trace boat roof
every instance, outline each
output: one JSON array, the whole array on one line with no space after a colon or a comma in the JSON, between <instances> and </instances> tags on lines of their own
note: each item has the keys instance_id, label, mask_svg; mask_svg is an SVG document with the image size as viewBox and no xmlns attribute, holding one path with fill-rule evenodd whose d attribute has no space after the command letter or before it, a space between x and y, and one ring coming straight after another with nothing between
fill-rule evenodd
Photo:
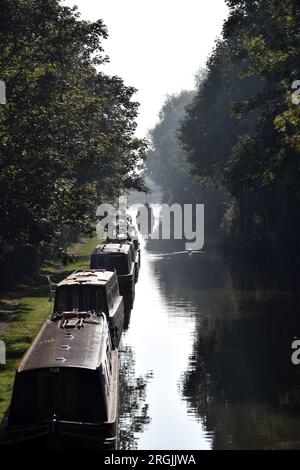
<instances>
[{"instance_id":1,"label":"boat roof","mask_svg":"<svg viewBox=\"0 0 300 470\"><path fill-rule=\"evenodd\" d=\"M61 319L54 319L49 318L44 324L39 333L24 357L18 369L18 373L33 369L48 368L74 367L94 370L99 366L103 359L106 348L107 335L109 335L106 318L102 313L98 316L87 313L83 323L83 327L78 328L77 326L69 327L62 327L64 319L63 314ZM73 317L71 312L67 312L70 324L76 320L76 312ZM78 314L77 320L80 321L80 314Z\"/></svg>"},{"instance_id":2,"label":"boat roof","mask_svg":"<svg viewBox=\"0 0 300 470\"><path fill-rule=\"evenodd\" d=\"M94 252L94 253L99 254L103 253L104 254L126 254L126 255L130 252L131 248L131 244L127 240L127 243L120 241L122 242L112 243L110 242L101 244L97 246Z\"/></svg>"},{"instance_id":3,"label":"boat roof","mask_svg":"<svg viewBox=\"0 0 300 470\"><path fill-rule=\"evenodd\" d=\"M123 238L119 239L108 239L107 244L117 244L115 245L127 244L132 245L133 243L133 242L132 238Z\"/></svg>"},{"instance_id":4,"label":"boat roof","mask_svg":"<svg viewBox=\"0 0 300 470\"><path fill-rule=\"evenodd\" d=\"M115 275L115 270L99 269L90 269L88 270L78 270L74 272L62 281L57 285L58 288L66 285L70 286L79 285L91 285L96 286L98 285L103 286L107 284Z\"/></svg>"}]
</instances>

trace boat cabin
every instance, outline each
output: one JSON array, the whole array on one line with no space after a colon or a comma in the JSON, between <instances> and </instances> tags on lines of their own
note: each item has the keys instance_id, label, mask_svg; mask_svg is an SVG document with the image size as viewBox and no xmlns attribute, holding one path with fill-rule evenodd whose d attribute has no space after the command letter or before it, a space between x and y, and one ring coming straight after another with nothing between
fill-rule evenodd
<instances>
[{"instance_id":1,"label":"boat cabin","mask_svg":"<svg viewBox=\"0 0 300 470\"><path fill-rule=\"evenodd\" d=\"M135 272L135 283L138 280L141 261L141 257L140 246L138 238L136 236L132 237L131 237L129 232L127 232L127 236L125 235L120 234L115 237L117 238L107 238L107 243L116 244L126 244L130 246L131 248L131 252L132 258L134 262Z\"/></svg>"},{"instance_id":2,"label":"boat cabin","mask_svg":"<svg viewBox=\"0 0 300 470\"><path fill-rule=\"evenodd\" d=\"M123 327L124 319L124 307L123 300L120 294L117 275L114 270L100 269L93 269L91 270L77 270L62 281L57 285L54 306L54 314L60 314L63 312L95 312L97 313L104 312L107 318L112 339L113 346L118 346Z\"/></svg>"},{"instance_id":3,"label":"boat cabin","mask_svg":"<svg viewBox=\"0 0 300 470\"><path fill-rule=\"evenodd\" d=\"M134 255L132 247L130 243L119 242L115 243L108 242L98 245L91 257L90 265L91 269L97 269L101 268L110 269L115 269L117 273L119 286L121 295L132 304L134 299L135 291L135 270Z\"/></svg>"}]
</instances>

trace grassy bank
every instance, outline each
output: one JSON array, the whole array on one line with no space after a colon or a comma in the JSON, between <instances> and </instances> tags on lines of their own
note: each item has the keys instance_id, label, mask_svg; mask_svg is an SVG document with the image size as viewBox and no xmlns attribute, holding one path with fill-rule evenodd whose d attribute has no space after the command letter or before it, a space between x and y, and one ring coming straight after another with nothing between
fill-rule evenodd
<instances>
[{"instance_id":1,"label":"grassy bank","mask_svg":"<svg viewBox=\"0 0 300 470\"><path fill-rule=\"evenodd\" d=\"M53 307L53 302L48 302L49 290L46 278L41 276L50 273L54 282L58 282L76 269L85 268L89 266L89 260L91 252L99 242L98 237L92 237L82 242L77 248L78 261L65 266L57 265L45 267L41 273L40 280L37 285L33 286L25 285L19 287L15 291L2 294L1 299L2 303L0 317L0 323L2 327L0 330L0 339L4 341L6 346L6 364L0 367L0 421L8 406L11 395L15 371L23 355L30 345L44 321L52 311ZM12 299L18 299L16 307L12 303ZM72 252L73 246L68 250Z\"/></svg>"}]
</instances>

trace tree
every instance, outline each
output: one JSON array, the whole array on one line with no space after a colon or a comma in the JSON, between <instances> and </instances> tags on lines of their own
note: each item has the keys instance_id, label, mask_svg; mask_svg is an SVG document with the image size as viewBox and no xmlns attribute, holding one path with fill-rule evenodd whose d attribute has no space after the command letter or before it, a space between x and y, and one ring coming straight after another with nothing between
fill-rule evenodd
<instances>
[{"instance_id":1,"label":"tree","mask_svg":"<svg viewBox=\"0 0 300 470\"><path fill-rule=\"evenodd\" d=\"M1 53L0 64L1 78L5 81L7 90L7 105L0 107L0 181L1 203L0 238L0 262L5 265L26 247L40 257L51 247L60 242L66 227L75 226L81 229L91 224L94 220L96 206L102 202L112 201L125 189L143 189L141 170L145 156L145 142L134 137L138 104L131 100L136 89L125 86L121 78L108 76L101 70L107 60L101 43L108 35L102 19L93 23L81 20L76 10L61 6L57 0L3 1L0 7L1 30L0 35Z\"/></svg>"},{"instance_id":2,"label":"tree","mask_svg":"<svg viewBox=\"0 0 300 470\"><path fill-rule=\"evenodd\" d=\"M235 245L238 239L242 250L262 248L273 255L287 257L292 250L299 249L298 226L300 203L297 181L299 181L299 108L293 106L291 99L291 84L297 78L299 59L299 4L293 0L280 2L276 0L242 1L228 0L229 16L224 26L223 35L208 63L208 75L204 85L200 86L182 128L181 137L196 175L203 181L211 181L225 188L231 196L224 221L225 229Z\"/></svg>"},{"instance_id":3,"label":"tree","mask_svg":"<svg viewBox=\"0 0 300 470\"><path fill-rule=\"evenodd\" d=\"M159 123L150 131L151 147L148 152L146 168L146 173L154 182L160 186L163 192L164 201L191 202L187 200L197 185L191 176L189 170L189 165L186 159L177 136L177 130L180 123L184 116L186 107L191 101L193 96L193 92L183 91L177 95L168 96L159 114Z\"/></svg>"}]
</instances>

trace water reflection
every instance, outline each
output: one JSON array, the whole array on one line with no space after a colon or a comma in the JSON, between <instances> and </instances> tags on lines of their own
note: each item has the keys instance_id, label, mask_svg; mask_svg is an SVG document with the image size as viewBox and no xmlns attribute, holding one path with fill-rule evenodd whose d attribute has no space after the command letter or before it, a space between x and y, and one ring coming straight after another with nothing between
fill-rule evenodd
<instances>
[{"instance_id":1,"label":"water reflection","mask_svg":"<svg viewBox=\"0 0 300 470\"><path fill-rule=\"evenodd\" d=\"M225 268L222 261L203 260L200 270L196 265L194 273L198 272L198 289L189 295L198 309L197 334L193 353L190 358L190 370L186 371L182 393L189 400L191 410L203 418L206 429L213 434L213 449L262 449L299 448L300 414L300 370L291 364L291 338L300 332L299 315L299 299L292 293L280 290L279 284L276 291L269 291L266 279L256 273L245 273L241 276L233 267ZM263 283L265 290L261 290L261 282Z\"/></svg>"},{"instance_id":2,"label":"water reflection","mask_svg":"<svg viewBox=\"0 0 300 470\"><path fill-rule=\"evenodd\" d=\"M131 316L130 326L123 338L123 344L131 347L135 354L135 377L147 375L152 370L152 377L146 388L146 401L149 406L149 412L150 421L144 428L143 432L135 432L135 438L139 449L192 449L196 446L202 448L209 448L209 438L203 429L200 421L197 416L191 417L188 411L188 404L180 397L180 386L183 375L187 367L193 344L196 311L192 304L188 305L186 301L182 302L176 294L172 300L166 300L165 295L166 284L160 278L160 274L157 270L157 260L155 256L148 256L143 249L140 277L137 285L135 301Z\"/></svg>"},{"instance_id":3,"label":"water reflection","mask_svg":"<svg viewBox=\"0 0 300 470\"><path fill-rule=\"evenodd\" d=\"M143 253L143 263L136 293L136 299L129 328L124 337L124 344L131 347L135 354L135 375L145 377L152 370L153 376L144 390L143 398L148 405L145 426L133 431L134 441L139 449L263 449L300 448L300 366L293 366L291 362L291 343L294 336L300 336L299 297L297 291L290 291L291 283L286 274L283 279L263 271L242 270L228 265L218 256L164 256L177 247L163 246L160 251L154 251L150 242L147 253Z\"/></svg>"},{"instance_id":4,"label":"water reflection","mask_svg":"<svg viewBox=\"0 0 300 470\"><path fill-rule=\"evenodd\" d=\"M151 377L151 373L146 374L145 376L135 377L135 363L134 354L130 346L121 347L119 353L120 362L119 385L121 398L119 408L120 417L119 422L118 449L123 450L137 449L137 441L136 434L142 432L145 425L149 423L150 419L148 413L148 405L146 402L146 389L148 381Z\"/></svg>"},{"instance_id":5,"label":"water reflection","mask_svg":"<svg viewBox=\"0 0 300 470\"><path fill-rule=\"evenodd\" d=\"M131 314L131 308L129 308L124 310L124 321L123 330L125 333L128 329L130 324Z\"/></svg>"}]
</instances>

